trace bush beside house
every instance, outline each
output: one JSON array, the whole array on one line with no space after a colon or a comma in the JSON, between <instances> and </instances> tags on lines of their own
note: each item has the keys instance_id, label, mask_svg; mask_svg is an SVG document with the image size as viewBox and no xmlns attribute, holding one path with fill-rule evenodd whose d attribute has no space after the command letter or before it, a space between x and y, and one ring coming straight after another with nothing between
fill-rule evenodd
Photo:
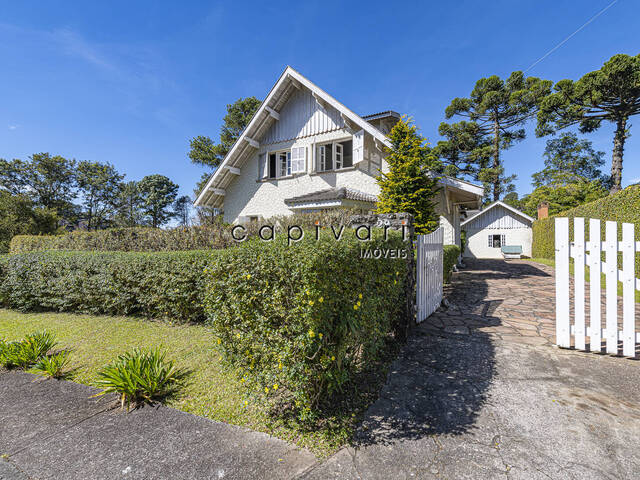
<instances>
[{"instance_id":1,"label":"bush beside house","mask_svg":"<svg viewBox=\"0 0 640 480\"><path fill-rule=\"evenodd\" d=\"M461 253L461 249L456 245L444 245L443 264L443 277L444 283L448 283L450 281L453 270Z\"/></svg>"},{"instance_id":2,"label":"bush beside house","mask_svg":"<svg viewBox=\"0 0 640 480\"><path fill-rule=\"evenodd\" d=\"M399 234L390 232L389 242L384 243L380 237L364 244L347 234L339 243L325 235L316 243L311 237L290 246L281 238L269 243L251 241L239 248L229 249L214 257L208 267L205 305L223 357L240 372L245 382L252 390L275 400L293 400L303 418L333 393L339 392L346 382L375 362L386 341L390 339L405 305L404 283L407 275L407 260L400 258L362 258L361 248L392 251L406 247Z\"/></svg>"}]
</instances>

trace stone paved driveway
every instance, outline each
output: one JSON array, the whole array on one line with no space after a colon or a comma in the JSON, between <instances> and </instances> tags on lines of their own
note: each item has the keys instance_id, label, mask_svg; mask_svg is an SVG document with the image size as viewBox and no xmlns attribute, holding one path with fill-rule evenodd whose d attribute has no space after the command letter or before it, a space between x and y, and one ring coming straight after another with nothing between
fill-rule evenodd
<instances>
[{"instance_id":1,"label":"stone paved driveway","mask_svg":"<svg viewBox=\"0 0 640 480\"><path fill-rule=\"evenodd\" d=\"M531 345L552 345L555 341L555 295L554 268L524 260L474 260L468 259L466 268L455 275L445 294L450 308L442 308L425 321L425 325L451 333L465 334L480 331L499 338L512 340Z\"/></svg>"}]
</instances>

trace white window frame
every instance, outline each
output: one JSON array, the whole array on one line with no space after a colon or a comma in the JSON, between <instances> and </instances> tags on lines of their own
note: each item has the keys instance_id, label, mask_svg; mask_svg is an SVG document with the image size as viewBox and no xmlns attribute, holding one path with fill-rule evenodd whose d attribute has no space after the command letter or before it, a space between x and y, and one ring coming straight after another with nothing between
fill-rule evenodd
<instances>
[{"instance_id":1,"label":"white window frame","mask_svg":"<svg viewBox=\"0 0 640 480\"><path fill-rule=\"evenodd\" d=\"M291 150L290 159L290 174L301 173L305 172L306 154L306 146L293 146Z\"/></svg>"},{"instance_id":2,"label":"white window frame","mask_svg":"<svg viewBox=\"0 0 640 480\"><path fill-rule=\"evenodd\" d=\"M334 170L341 170L343 167L344 147L340 143L334 142L333 144Z\"/></svg>"},{"instance_id":3,"label":"white window frame","mask_svg":"<svg viewBox=\"0 0 640 480\"><path fill-rule=\"evenodd\" d=\"M278 178L286 177L291 175L291 150L284 150L276 152L276 167L278 171Z\"/></svg>"},{"instance_id":4,"label":"white window frame","mask_svg":"<svg viewBox=\"0 0 640 480\"><path fill-rule=\"evenodd\" d=\"M320 145L316 145L316 153L317 157L316 159L318 167L318 172L326 172L337 171L349 168L354 168L355 164L349 167L343 167L344 155L344 147L340 144L353 139L348 137L324 143ZM332 156L332 163L333 165L331 169L326 169L326 148L331 148Z\"/></svg>"}]
</instances>

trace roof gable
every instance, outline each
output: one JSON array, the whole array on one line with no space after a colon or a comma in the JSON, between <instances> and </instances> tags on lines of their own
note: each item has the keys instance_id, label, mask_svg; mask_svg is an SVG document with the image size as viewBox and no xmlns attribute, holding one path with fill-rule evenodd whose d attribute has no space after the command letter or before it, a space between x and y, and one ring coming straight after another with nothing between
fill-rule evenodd
<instances>
[{"instance_id":1,"label":"roof gable","mask_svg":"<svg viewBox=\"0 0 640 480\"><path fill-rule=\"evenodd\" d=\"M232 169L236 169L242 165L248 156L253 154L260 145L258 140L267 134L273 123L278 121L281 111L291 96L303 88L308 90L314 99L325 108L329 107L337 112L344 123L349 128L366 131L377 141L388 147L392 146L387 137L375 127L318 87L288 65L284 71L227 155L211 177L195 202L195 206L209 206L216 207L221 205L224 194L224 189L233 179Z\"/></svg>"},{"instance_id":2,"label":"roof gable","mask_svg":"<svg viewBox=\"0 0 640 480\"><path fill-rule=\"evenodd\" d=\"M461 227L470 224L497 207L502 207L507 211L512 213L524 219L529 223L533 223L534 219L517 209L511 206L500 201L496 201L484 209L467 219L463 222L460 223Z\"/></svg>"}]
</instances>

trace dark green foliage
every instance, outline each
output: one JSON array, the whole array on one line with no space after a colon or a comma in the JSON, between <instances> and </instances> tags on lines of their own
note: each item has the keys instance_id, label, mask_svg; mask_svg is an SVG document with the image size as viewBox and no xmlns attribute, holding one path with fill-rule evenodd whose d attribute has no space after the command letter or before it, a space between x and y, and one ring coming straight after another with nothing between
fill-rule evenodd
<instances>
[{"instance_id":1,"label":"dark green foliage","mask_svg":"<svg viewBox=\"0 0 640 480\"><path fill-rule=\"evenodd\" d=\"M54 335L47 331L43 331L26 335L22 341L16 342L0 342L0 364L8 368L18 367L19 368L28 368L36 364L44 357L55 347L57 343Z\"/></svg>"},{"instance_id":2,"label":"dark green foliage","mask_svg":"<svg viewBox=\"0 0 640 480\"><path fill-rule=\"evenodd\" d=\"M436 151L451 167L480 181L485 185L486 194L492 196L494 201L500 200L503 194L512 190L515 175L505 177L505 171L500 152L511 147L514 143L525 139L524 123L535 114L539 100L549 93L552 82L532 77L525 78L522 72L515 71L504 81L496 75L478 80L469 98L455 98L446 109L445 114L447 119L457 115L469 119L452 125L442 124L439 130L447 139L438 143Z\"/></svg>"},{"instance_id":3,"label":"dark green foliage","mask_svg":"<svg viewBox=\"0 0 640 480\"><path fill-rule=\"evenodd\" d=\"M554 93L547 96L541 101L536 132L539 137L573 125L578 125L581 132L592 132L600 128L603 121L612 122L615 126L613 145L611 176L611 193L621 190L623 155L625 142L629 135L629 127L628 122L631 117L640 113L640 55L633 56L618 54L612 57L598 70L590 72L575 82L568 79L559 81L554 87Z\"/></svg>"},{"instance_id":4,"label":"dark green foliage","mask_svg":"<svg viewBox=\"0 0 640 480\"><path fill-rule=\"evenodd\" d=\"M406 212L413 215L415 232L419 234L428 233L434 230L438 227L439 220L435 210L435 196L438 191L437 178L433 173L442 167L425 144L425 139L418 133L415 125L409 120L402 118L395 125L388 136L392 146L386 159L389 166L388 172L380 174L377 179L381 192L378 198L377 213L387 213Z\"/></svg>"},{"instance_id":5,"label":"dark green foliage","mask_svg":"<svg viewBox=\"0 0 640 480\"><path fill-rule=\"evenodd\" d=\"M55 211L35 206L30 198L24 195L13 195L7 192L0 191L0 254L8 252L10 241L15 235L40 234L50 234L56 232L58 220L59 219Z\"/></svg>"},{"instance_id":6,"label":"dark green foliage","mask_svg":"<svg viewBox=\"0 0 640 480\"><path fill-rule=\"evenodd\" d=\"M453 269L456 264L458 259L461 254L461 249L456 245L444 245L443 267L444 281L445 283L449 283Z\"/></svg>"},{"instance_id":7,"label":"dark green foliage","mask_svg":"<svg viewBox=\"0 0 640 480\"><path fill-rule=\"evenodd\" d=\"M64 350L50 355L44 356L37 361L30 369L31 372L39 375L48 376L55 379L70 379L72 372L72 370L68 368L70 360L70 353L68 350Z\"/></svg>"},{"instance_id":8,"label":"dark green foliage","mask_svg":"<svg viewBox=\"0 0 640 480\"><path fill-rule=\"evenodd\" d=\"M64 235L50 236L38 236L22 235L14 237L11 242L10 250L12 254L48 250L105 251L138 251L143 252L200 250L225 248L235 244L231 236L229 227L224 225L207 227L191 227L187 229L179 228L167 230L142 227L130 228L117 228L92 232L82 231L75 231Z\"/></svg>"},{"instance_id":9,"label":"dark green foliage","mask_svg":"<svg viewBox=\"0 0 640 480\"><path fill-rule=\"evenodd\" d=\"M360 372L373 365L394 331L401 323L404 310L407 260L396 258L361 258L361 250L380 248L394 250L408 247L396 232L389 232L389 242L383 242L378 232L370 243L355 240L352 230L346 232L338 243L326 229L318 242L308 233L302 241L287 247L286 238L279 238L272 242L249 241L240 247L222 251L212 259L207 271L206 308L222 357L235 368L252 394L265 397L277 404L292 402L299 418L309 418Z\"/></svg>"},{"instance_id":10,"label":"dark green foliage","mask_svg":"<svg viewBox=\"0 0 640 480\"><path fill-rule=\"evenodd\" d=\"M242 132L246 127L255 113L261 105L261 101L253 97L240 98L232 104L227 104L227 113L224 118L220 133L220 143L215 145L209 136L197 136L191 139L190 144L190 150L188 155L192 162L215 170L219 166ZM205 173L195 189L196 196L200 192L206 183L210 175Z\"/></svg>"},{"instance_id":11,"label":"dark green foliage","mask_svg":"<svg viewBox=\"0 0 640 480\"><path fill-rule=\"evenodd\" d=\"M179 187L167 177L159 174L145 176L136 186L142 198L143 213L149 218L149 224L155 228L163 225L174 216L174 212L170 208L175 201Z\"/></svg>"},{"instance_id":12,"label":"dark green foliage","mask_svg":"<svg viewBox=\"0 0 640 480\"><path fill-rule=\"evenodd\" d=\"M582 180L564 185L554 185L556 186L543 185L537 188L531 193L523 197L515 207L527 214L535 218L537 214L537 208L539 204L546 201L549 205L549 214L554 215L572 208L595 201L608 195L608 191L601 181L587 181Z\"/></svg>"},{"instance_id":13,"label":"dark green foliage","mask_svg":"<svg viewBox=\"0 0 640 480\"><path fill-rule=\"evenodd\" d=\"M573 218L578 217L602 219L601 234L603 241L605 233L604 221L618 221L618 230L619 240L621 240L621 223L634 223L636 239L640 239L640 185L632 185L617 193L560 213L556 216ZM546 258L553 259L555 255L555 217L551 217L542 220L538 220L533 223L533 234L532 257L537 258ZM636 262L636 276L640 276L640 255ZM570 234L573 235L573 222L570 220ZM587 237L588 239L588 225L586 225Z\"/></svg>"},{"instance_id":14,"label":"dark green foliage","mask_svg":"<svg viewBox=\"0 0 640 480\"><path fill-rule=\"evenodd\" d=\"M83 216L86 220L88 230L104 228L110 224L116 212L121 185L121 181L125 176L118 173L114 166L108 163L104 164L98 162L82 161L77 164L76 177L78 189L82 199Z\"/></svg>"},{"instance_id":15,"label":"dark green foliage","mask_svg":"<svg viewBox=\"0 0 640 480\"><path fill-rule=\"evenodd\" d=\"M185 370L176 368L172 360L166 360L166 352L161 352L159 348L151 350L144 350L138 349L119 355L117 359L102 369L99 373L95 385L104 390L97 396L109 393L115 393L121 396L121 407L138 406L145 403L152 403L176 394L189 373Z\"/></svg>"},{"instance_id":16,"label":"dark green foliage","mask_svg":"<svg viewBox=\"0 0 640 480\"><path fill-rule=\"evenodd\" d=\"M23 311L36 310L46 310L96 314L135 315L151 318L165 318L180 322L195 322L204 320L202 300L204 292L203 271L212 252L189 252L136 253L130 252L60 252L50 251L19 254L9 256L6 276L0 287L0 297L8 307Z\"/></svg>"}]
</instances>

